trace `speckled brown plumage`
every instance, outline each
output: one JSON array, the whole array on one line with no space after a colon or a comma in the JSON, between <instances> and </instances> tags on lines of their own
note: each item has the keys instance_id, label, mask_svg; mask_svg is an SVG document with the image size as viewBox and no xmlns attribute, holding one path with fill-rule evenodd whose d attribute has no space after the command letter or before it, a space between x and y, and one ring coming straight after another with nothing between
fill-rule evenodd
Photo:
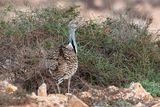
<instances>
[{"instance_id":1,"label":"speckled brown plumage","mask_svg":"<svg viewBox=\"0 0 160 107\"><path fill-rule=\"evenodd\" d=\"M76 72L78 67L78 60L77 55L74 51L73 49L69 49L67 46L69 45L63 45L65 46L60 46L58 51L54 52L53 53L53 49L52 51L48 51L46 54L46 66L48 70L52 76L54 80L57 85L61 84L64 80L68 79L69 82L71 78ZM69 84L70 86L70 83ZM68 90L69 92L69 89Z\"/></svg>"},{"instance_id":2,"label":"speckled brown plumage","mask_svg":"<svg viewBox=\"0 0 160 107\"><path fill-rule=\"evenodd\" d=\"M58 67L59 77L56 79L58 79L58 83L61 83L61 79L68 79L72 77L76 72L78 67L78 61L76 53L72 50L68 49L67 46L61 46L60 48L58 60Z\"/></svg>"}]
</instances>

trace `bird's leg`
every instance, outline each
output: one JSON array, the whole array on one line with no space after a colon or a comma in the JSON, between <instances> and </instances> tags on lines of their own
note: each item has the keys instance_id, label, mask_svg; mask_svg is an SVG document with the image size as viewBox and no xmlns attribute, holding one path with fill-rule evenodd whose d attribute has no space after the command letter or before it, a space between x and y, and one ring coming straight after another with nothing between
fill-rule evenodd
<instances>
[{"instance_id":1,"label":"bird's leg","mask_svg":"<svg viewBox=\"0 0 160 107\"><path fill-rule=\"evenodd\" d=\"M68 93L70 93L70 88L71 76L68 80Z\"/></svg>"},{"instance_id":2,"label":"bird's leg","mask_svg":"<svg viewBox=\"0 0 160 107\"><path fill-rule=\"evenodd\" d=\"M61 93L60 89L59 84L55 84L57 85L57 89L59 94Z\"/></svg>"}]
</instances>

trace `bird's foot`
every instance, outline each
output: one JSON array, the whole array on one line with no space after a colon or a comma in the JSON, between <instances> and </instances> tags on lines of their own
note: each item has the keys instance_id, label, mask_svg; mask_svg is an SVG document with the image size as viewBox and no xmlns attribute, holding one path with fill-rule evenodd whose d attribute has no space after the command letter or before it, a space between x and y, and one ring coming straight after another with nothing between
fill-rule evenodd
<instances>
[{"instance_id":1,"label":"bird's foot","mask_svg":"<svg viewBox=\"0 0 160 107\"><path fill-rule=\"evenodd\" d=\"M70 93L67 93L64 95L68 96L72 96L74 94Z\"/></svg>"},{"instance_id":2,"label":"bird's foot","mask_svg":"<svg viewBox=\"0 0 160 107\"><path fill-rule=\"evenodd\" d=\"M66 93L65 95L67 96L68 100L68 101L72 98L73 94L71 93Z\"/></svg>"}]
</instances>

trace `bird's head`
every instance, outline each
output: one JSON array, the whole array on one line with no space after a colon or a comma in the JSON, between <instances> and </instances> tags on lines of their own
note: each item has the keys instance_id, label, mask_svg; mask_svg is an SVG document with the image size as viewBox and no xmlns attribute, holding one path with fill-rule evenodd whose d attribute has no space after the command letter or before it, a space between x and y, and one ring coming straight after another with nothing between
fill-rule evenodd
<instances>
[{"instance_id":1,"label":"bird's head","mask_svg":"<svg viewBox=\"0 0 160 107\"><path fill-rule=\"evenodd\" d=\"M69 32L71 30L75 32L78 27L76 23L71 22L68 24Z\"/></svg>"}]
</instances>

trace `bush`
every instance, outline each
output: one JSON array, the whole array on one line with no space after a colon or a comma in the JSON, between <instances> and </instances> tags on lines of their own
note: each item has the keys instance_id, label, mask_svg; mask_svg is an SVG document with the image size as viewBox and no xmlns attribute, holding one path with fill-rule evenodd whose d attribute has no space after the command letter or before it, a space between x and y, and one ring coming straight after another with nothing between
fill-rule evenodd
<instances>
[{"instance_id":1,"label":"bush","mask_svg":"<svg viewBox=\"0 0 160 107\"><path fill-rule=\"evenodd\" d=\"M152 81L154 80L154 79L150 81L148 80L142 80L141 83L146 90L151 93L151 95L156 97L159 96L160 96L160 86L159 82Z\"/></svg>"},{"instance_id":2,"label":"bush","mask_svg":"<svg viewBox=\"0 0 160 107\"><path fill-rule=\"evenodd\" d=\"M150 42L151 35L147 32L147 28L140 28L133 24L128 23L126 19L122 18L115 20L107 18L105 22L98 24L93 21L88 21L78 29L77 34L78 49L79 67L77 75L89 83L93 85L106 86L113 84L119 86L123 86L133 81L142 81L142 85L144 84L146 89L151 90L153 88L159 87L158 81L160 83L159 74L160 76L159 67L160 60L156 60L155 54L159 55L158 51L159 47L155 49L155 43ZM37 72L36 65L42 59L36 59L39 58L35 54L40 47L41 46L47 50L54 47L55 48L61 44L65 43L67 39L68 33L67 24L72 20L79 14L77 13L73 7L68 10L57 10L54 8L48 8L40 10L33 10L30 12L22 12L14 10L16 13L16 17L9 21L0 20L0 36L1 40L0 42L0 46L8 46L17 51L17 52L10 51L10 54L1 54L0 61L3 62L5 58L9 58L13 60L21 61L21 69L15 70L18 74L20 78L29 65L29 71ZM28 57L30 61L26 64L22 63L23 61L26 62L26 59L19 54L24 48L29 50ZM157 91L149 91L155 96L159 96L160 91L156 88ZM154 80L156 85L150 85ZM1 52L5 49L1 48ZM28 81L31 77L27 77Z\"/></svg>"}]
</instances>

